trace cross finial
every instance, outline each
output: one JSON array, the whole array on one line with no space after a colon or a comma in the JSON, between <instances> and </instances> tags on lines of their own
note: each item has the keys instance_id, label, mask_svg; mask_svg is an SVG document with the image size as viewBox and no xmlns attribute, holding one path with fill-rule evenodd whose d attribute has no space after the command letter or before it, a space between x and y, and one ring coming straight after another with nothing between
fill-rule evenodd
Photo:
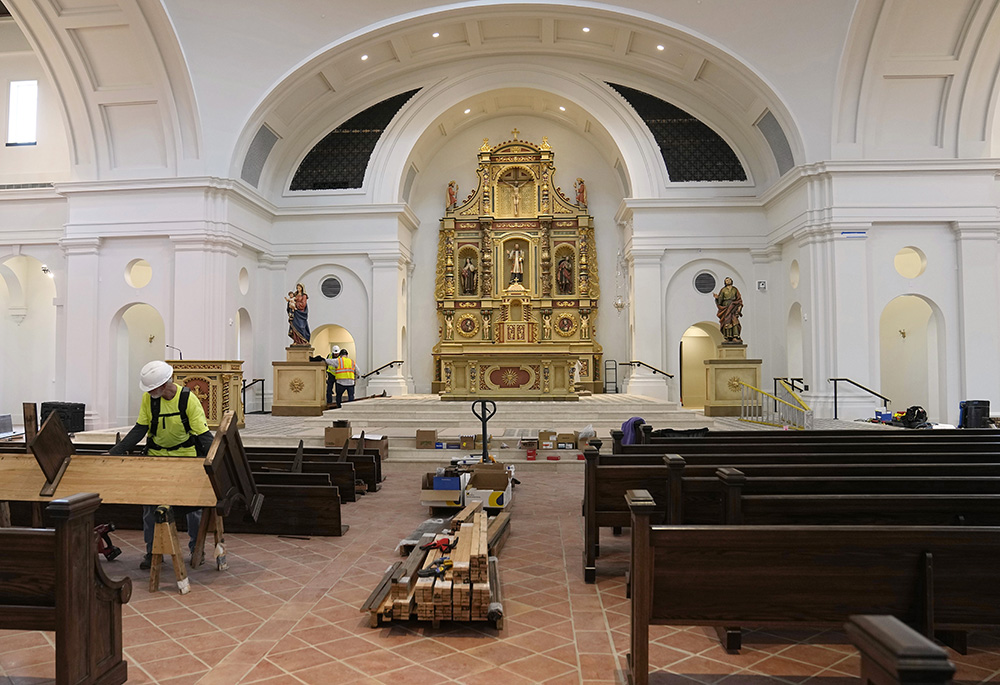
<instances>
[{"instance_id":1,"label":"cross finial","mask_svg":"<svg viewBox=\"0 0 1000 685\"><path fill-rule=\"evenodd\" d=\"M520 132L517 128L512 129L512 134L513 140L517 140Z\"/></svg>"}]
</instances>

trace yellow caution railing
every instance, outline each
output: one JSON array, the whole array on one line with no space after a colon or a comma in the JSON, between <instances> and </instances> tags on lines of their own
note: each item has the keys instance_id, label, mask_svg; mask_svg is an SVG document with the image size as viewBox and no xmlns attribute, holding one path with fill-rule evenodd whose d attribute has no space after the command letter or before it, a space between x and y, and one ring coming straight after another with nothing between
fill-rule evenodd
<instances>
[{"instance_id":1,"label":"yellow caution railing","mask_svg":"<svg viewBox=\"0 0 1000 685\"><path fill-rule=\"evenodd\" d=\"M787 400L740 381L741 399L741 412L739 420L753 423L799 430L811 429L813 425L813 412L786 382L780 381L779 393L787 396Z\"/></svg>"}]
</instances>

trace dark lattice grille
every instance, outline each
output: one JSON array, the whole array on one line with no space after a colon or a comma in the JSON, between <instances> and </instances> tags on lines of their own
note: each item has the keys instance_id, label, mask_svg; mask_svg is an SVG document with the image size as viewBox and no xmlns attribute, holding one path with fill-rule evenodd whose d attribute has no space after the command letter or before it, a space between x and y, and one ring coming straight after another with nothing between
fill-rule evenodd
<instances>
[{"instance_id":1,"label":"dark lattice grille","mask_svg":"<svg viewBox=\"0 0 1000 685\"><path fill-rule=\"evenodd\" d=\"M334 298L338 296L342 289L342 285L340 281L334 277L330 277L321 282L321 291L324 296L328 298Z\"/></svg>"},{"instance_id":2,"label":"dark lattice grille","mask_svg":"<svg viewBox=\"0 0 1000 685\"><path fill-rule=\"evenodd\" d=\"M703 272L698 274L695 278L694 284L697 291L703 294L713 293L716 283L716 279L711 273Z\"/></svg>"},{"instance_id":3,"label":"dark lattice grille","mask_svg":"<svg viewBox=\"0 0 1000 685\"><path fill-rule=\"evenodd\" d=\"M291 190L356 189L362 187L365 172L372 152L385 128L400 109L418 90L413 90L383 101L355 115L328 134L306 155L296 172L290 186Z\"/></svg>"},{"instance_id":4,"label":"dark lattice grille","mask_svg":"<svg viewBox=\"0 0 1000 685\"><path fill-rule=\"evenodd\" d=\"M625 98L643 120L653 135L659 147L671 181L676 182L699 181L746 181L747 177L742 165L733 150L715 131L693 116L669 103L641 91L611 83L607 83Z\"/></svg>"}]
</instances>

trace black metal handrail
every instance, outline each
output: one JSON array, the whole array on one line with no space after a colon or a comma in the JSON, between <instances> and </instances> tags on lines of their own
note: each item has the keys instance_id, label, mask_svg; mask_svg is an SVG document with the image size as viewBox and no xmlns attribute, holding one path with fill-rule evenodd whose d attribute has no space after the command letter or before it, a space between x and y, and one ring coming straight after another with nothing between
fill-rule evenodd
<instances>
[{"instance_id":1,"label":"black metal handrail","mask_svg":"<svg viewBox=\"0 0 1000 685\"><path fill-rule=\"evenodd\" d=\"M849 378L829 378L828 381L834 383L834 407L835 413L834 418L838 420L838 382L847 382L864 391L879 398L883 401L883 406L887 409L891 400L877 392L866 387Z\"/></svg>"},{"instance_id":2,"label":"black metal handrail","mask_svg":"<svg viewBox=\"0 0 1000 685\"><path fill-rule=\"evenodd\" d=\"M262 414L266 413L264 406L264 378L256 378L249 382L245 379L243 379L242 393L242 399L244 410L244 414L249 413L257 413ZM246 412L246 390L257 384L257 383L261 383L261 407L259 412Z\"/></svg>"},{"instance_id":3,"label":"black metal handrail","mask_svg":"<svg viewBox=\"0 0 1000 685\"><path fill-rule=\"evenodd\" d=\"M803 392L808 391L808 385L804 383L804 378L778 377L773 377L773 393L776 397L778 394L778 385L779 381L785 381L791 388L795 392ZM775 411L777 408L777 403L775 403ZM800 382L801 387L797 387Z\"/></svg>"},{"instance_id":4,"label":"black metal handrail","mask_svg":"<svg viewBox=\"0 0 1000 685\"><path fill-rule=\"evenodd\" d=\"M404 364L404 360L394 360L394 361L384 364L373 371L367 374L361 376L362 379L366 379L373 375L380 375L380 371L384 370L387 368L394 368L395 365L400 365Z\"/></svg>"},{"instance_id":5,"label":"black metal handrail","mask_svg":"<svg viewBox=\"0 0 1000 685\"><path fill-rule=\"evenodd\" d=\"M658 373L672 379L674 375L656 368L642 361L636 360L624 362L618 362L618 364L636 367L640 366L648 369L656 373Z\"/></svg>"}]
</instances>

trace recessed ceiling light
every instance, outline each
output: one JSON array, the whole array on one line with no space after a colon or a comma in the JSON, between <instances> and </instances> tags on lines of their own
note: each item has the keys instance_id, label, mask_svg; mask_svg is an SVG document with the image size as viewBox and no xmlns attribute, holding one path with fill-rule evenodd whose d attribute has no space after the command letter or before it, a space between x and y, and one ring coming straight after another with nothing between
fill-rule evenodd
<instances>
[{"instance_id":1,"label":"recessed ceiling light","mask_svg":"<svg viewBox=\"0 0 1000 685\"><path fill-rule=\"evenodd\" d=\"M433 38L436 38L440 36L440 33L438 32L434 32L432 35Z\"/></svg>"},{"instance_id":2,"label":"recessed ceiling light","mask_svg":"<svg viewBox=\"0 0 1000 685\"><path fill-rule=\"evenodd\" d=\"M590 32L590 28L588 27L583 27L582 31L586 33L589 32Z\"/></svg>"},{"instance_id":3,"label":"recessed ceiling light","mask_svg":"<svg viewBox=\"0 0 1000 685\"><path fill-rule=\"evenodd\" d=\"M567 109L563 106L561 106L560 105L559 110L565 112L566 110Z\"/></svg>"},{"instance_id":4,"label":"recessed ceiling light","mask_svg":"<svg viewBox=\"0 0 1000 685\"><path fill-rule=\"evenodd\" d=\"M664 45L657 45L657 50L662 51L666 48L665 47Z\"/></svg>"},{"instance_id":5,"label":"recessed ceiling light","mask_svg":"<svg viewBox=\"0 0 1000 685\"><path fill-rule=\"evenodd\" d=\"M366 54L365 54L361 56L361 60L363 61L365 61L367 60L369 56Z\"/></svg>"},{"instance_id":6,"label":"recessed ceiling light","mask_svg":"<svg viewBox=\"0 0 1000 685\"><path fill-rule=\"evenodd\" d=\"M471 111L472 110L468 108L464 110L464 114L469 114Z\"/></svg>"}]
</instances>

